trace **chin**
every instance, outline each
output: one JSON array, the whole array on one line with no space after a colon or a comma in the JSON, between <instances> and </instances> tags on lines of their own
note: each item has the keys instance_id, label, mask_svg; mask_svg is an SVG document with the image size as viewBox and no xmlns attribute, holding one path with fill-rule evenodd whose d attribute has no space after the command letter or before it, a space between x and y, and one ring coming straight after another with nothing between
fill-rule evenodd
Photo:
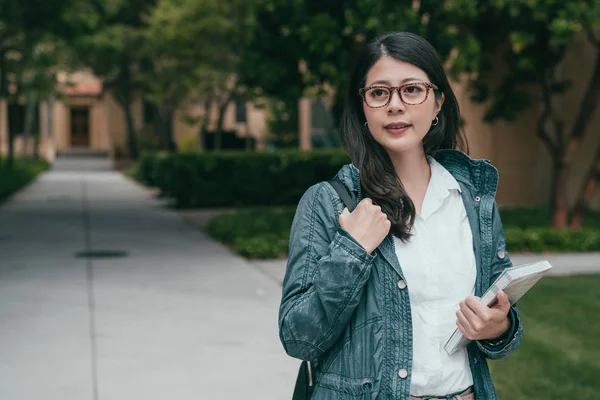
<instances>
[{"instance_id":1,"label":"chin","mask_svg":"<svg viewBox=\"0 0 600 400\"><path fill-rule=\"evenodd\" d=\"M417 150L422 148L421 141L416 138L412 137L405 137L401 138L388 138L382 143L380 142L385 149L390 153L398 154Z\"/></svg>"}]
</instances>

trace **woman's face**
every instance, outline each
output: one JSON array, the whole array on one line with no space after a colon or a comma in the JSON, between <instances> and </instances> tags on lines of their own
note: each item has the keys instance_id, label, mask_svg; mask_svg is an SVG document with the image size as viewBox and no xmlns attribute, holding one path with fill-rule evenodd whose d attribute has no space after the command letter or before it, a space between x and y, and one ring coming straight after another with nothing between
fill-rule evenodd
<instances>
[{"instance_id":1,"label":"woman's face","mask_svg":"<svg viewBox=\"0 0 600 400\"><path fill-rule=\"evenodd\" d=\"M391 154L400 154L409 151L422 151L422 140L428 132L444 101L444 97L440 96L437 100L433 90L422 86L415 85L406 87L401 90L405 99L412 103L419 102L427 90L427 98L423 103L416 105L410 105L404 104L399 95L398 91L393 91L391 98L387 106L379 108L371 108L363 100L363 109L368 124L368 128L374 139L379 143ZM365 87L378 86L396 87L409 83L427 82L431 83L425 72L419 68L409 63L401 61L389 56L382 56L372 67L367 74ZM385 103L387 95L385 90L372 90L364 94L371 105L379 105Z\"/></svg>"}]
</instances>

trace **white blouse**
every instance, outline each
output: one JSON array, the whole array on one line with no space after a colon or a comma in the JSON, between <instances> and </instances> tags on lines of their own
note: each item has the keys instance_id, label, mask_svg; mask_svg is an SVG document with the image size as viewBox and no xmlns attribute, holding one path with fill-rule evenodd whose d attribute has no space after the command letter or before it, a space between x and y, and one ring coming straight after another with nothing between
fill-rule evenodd
<instances>
[{"instance_id":1,"label":"white blouse","mask_svg":"<svg viewBox=\"0 0 600 400\"><path fill-rule=\"evenodd\" d=\"M413 337L413 361L411 385L411 395L418 396L449 394L463 390L473 384L467 351L463 349L449 356L443 347L456 328L456 313L462 300L474 293L476 277L476 264L473 246L472 234L460 192L460 186L453 176L440 164L432 158L427 157L431 168L431 176L421 210L416 216L411 238L406 244L394 237L396 253L406 281L411 306Z\"/></svg>"}]
</instances>

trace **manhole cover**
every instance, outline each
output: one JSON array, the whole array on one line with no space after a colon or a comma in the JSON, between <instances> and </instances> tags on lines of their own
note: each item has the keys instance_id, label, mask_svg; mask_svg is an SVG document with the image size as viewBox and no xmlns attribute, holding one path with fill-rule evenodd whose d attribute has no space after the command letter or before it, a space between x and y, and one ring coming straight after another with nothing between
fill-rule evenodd
<instances>
[{"instance_id":1,"label":"manhole cover","mask_svg":"<svg viewBox=\"0 0 600 400\"><path fill-rule=\"evenodd\" d=\"M85 251L76 253L75 257L78 258L114 258L125 257L129 255L126 251L118 250L96 250L94 251Z\"/></svg>"}]
</instances>

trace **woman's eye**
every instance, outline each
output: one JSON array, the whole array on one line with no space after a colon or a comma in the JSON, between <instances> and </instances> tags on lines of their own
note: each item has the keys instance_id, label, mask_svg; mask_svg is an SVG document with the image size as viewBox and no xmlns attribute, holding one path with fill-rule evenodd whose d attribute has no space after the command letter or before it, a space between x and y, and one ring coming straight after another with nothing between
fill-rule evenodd
<instances>
[{"instance_id":1,"label":"woman's eye","mask_svg":"<svg viewBox=\"0 0 600 400\"><path fill-rule=\"evenodd\" d=\"M416 85L412 86L409 86L405 87L403 91L408 94L417 94L421 92L422 90L422 88Z\"/></svg>"},{"instance_id":2,"label":"woman's eye","mask_svg":"<svg viewBox=\"0 0 600 400\"><path fill-rule=\"evenodd\" d=\"M385 90L381 89L376 89L372 91L372 95L375 97L382 97L388 94L387 93Z\"/></svg>"}]
</instances>

